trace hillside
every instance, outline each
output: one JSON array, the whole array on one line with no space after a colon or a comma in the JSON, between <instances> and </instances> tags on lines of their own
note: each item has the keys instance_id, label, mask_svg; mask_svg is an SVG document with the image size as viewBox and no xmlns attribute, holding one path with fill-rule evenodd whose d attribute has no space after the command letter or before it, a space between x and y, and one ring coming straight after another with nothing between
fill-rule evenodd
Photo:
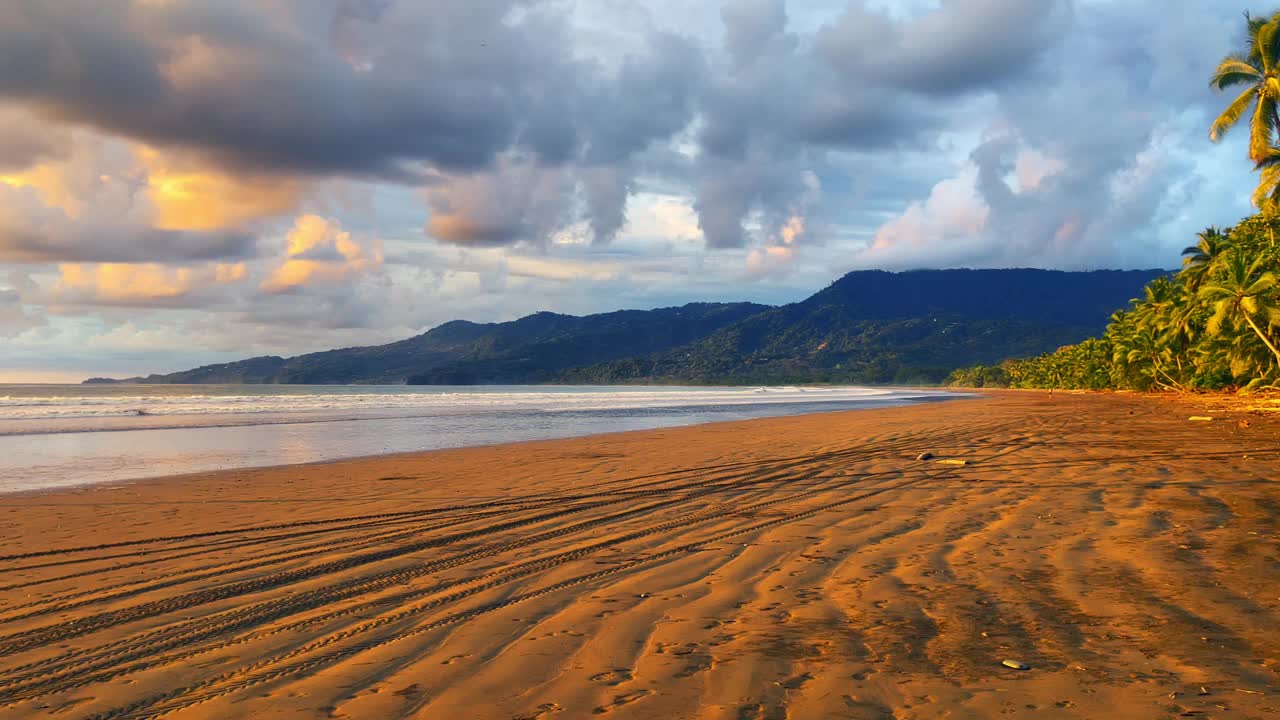
<instances>
[{"instance_id":1,"label":"hillside","mask_svg":"<svg viewBox=\"0 0 1280 720\"><path fill-rule=\"evenodd\" d=\"M140 379L145 383L287 383L291 384L402 383L412 375L434 384L523 383L551 382L570 367L665 350L701 338L732 323L765 310L767 306L748 303L719 304L697 302L686 306L643 311L622 311L579 317L541 312L511 322L497 323L448 322L420 335L387 345L339 349L286 358L266 356Z\"/></svg>"},{"instance_id":2,"label":"hillside","mask_svg":"<svg viewBox=\"0 0 1280 720\"><path fill-rule=\"evenodd\" d=\"M761 383L774 382L939 383L954 367L1034 354L1079 341L1102 328L1111 313L1141 291L1142 286L1163 271L1112 271L1072 272L1014 269L920 271L897 273L866 271L850 273L805 301L764 311L686 346L640 358L632 358L576 369L567 375L569 382L620 383L640 381Z\"/></svg>"},{"instance_id":3,"label":"hillside","mask_svg":"<svg viewBox=\"0 0 1280 720\"><path fill-rule=\"evenodd\" d=\"M1129 302L1160 270L1072 272L1014 269L1008 270L864 271L850 273L804 301L775 308L749 303L718 304L702 303L645 311L623 311L579 317L543 312L505 323L450 322L415 337L386 345L340 349L288 358L266 356L140 379L147 383L314 383L506 384L562 382L583 383L739 383L796 382L937 383L955 368L1050 351L1101 331L1111 312Z\"/></svg>"}]
</instances>

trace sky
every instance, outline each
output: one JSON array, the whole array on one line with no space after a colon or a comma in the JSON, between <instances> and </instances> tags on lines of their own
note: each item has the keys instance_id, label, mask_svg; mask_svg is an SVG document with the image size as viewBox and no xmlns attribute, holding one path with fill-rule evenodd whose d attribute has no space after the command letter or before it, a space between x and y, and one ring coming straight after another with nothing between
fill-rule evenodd
<instances>
[{"instance_id":1,"label":"sky","mask_svg":"<svg viewBox=\"0 0 1280 720\"><path fill-rule=\"evenodd\" d=\"M402 339L449 320L504 321L542 310L576 314L735 299L777 304L800 300L850 270L965 267L1122 268L1177 267L1179 251L1208 225L1228 225L1250 212L1251 173L1240 129L1215 146L1207 138L1208 121L1230 100L1207 87L1216 60L1242 45L1245 7L1212 0L246 0L18 0L0 5L0 382L56 382L172 371L256 355L284 355Z\"/></svg>"}]
</instances>

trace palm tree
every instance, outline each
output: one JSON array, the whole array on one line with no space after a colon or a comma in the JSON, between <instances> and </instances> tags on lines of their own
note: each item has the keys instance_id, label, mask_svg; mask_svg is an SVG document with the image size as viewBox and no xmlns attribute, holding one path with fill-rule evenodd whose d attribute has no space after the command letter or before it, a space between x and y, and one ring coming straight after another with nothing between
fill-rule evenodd
<instances>
[{"instance_id":1,"label":"palm tree","mask_svg":"<svg viewBox=\"0 0 1280 720\"><path fill-rule=\"evenodd\" d=\"M1229 235L1213 225L1197 234L1197 244L1186 248L1182 252L1184 269L1178 274L1185 284L1193 291L1197 291L1216 260L1229 244Z\"/></svg>"},{"instance_id":2,"label":"palm tree","mask_svg":"<svg viewBox=\"0 0 1280 720\"><path fill-rule=\"evenodd\" d=\"M1162 341L1172 349L1174 362L1180 381L1189 380L1186 376L1188 368L1184 360L1190 360L1190 351L1198 336L1203 324L1203 306L1194 292L1183 283L1177 283L1173 295L1162 305L1160 330L1162 334Z\"/></svg>"},{"instance_id":3,"label":"palm tree","mask_svg":"<svg viewBox=\"0 0 1280 720\"><path fill-rule=\"evenodd\" d=\"M1169 390L1179 390L1183 389L1180 383L1169 374L1165 365L1171 358L1172 354L1159 333L1150 324L1140 324L1115 339L1113 346L1113 364L1159 387Z\"/></svg>"},{"instance_id":4,"label":"palm tree","mask_svg":"<svg viewBox=\"0 0 1280 720\"><path fill-rule=\"evenodd\" d=\"M1280 122L1277 109L1280 98L1280 67L1277 62L1280 58L1280 12L1268 20L1252 17L1246 12L1245 16L1249 48L1246 55L1232 54L1222 58L1210 81L1210 86L1220 91L1233 86L1247 84L1246 89L1232 101L1210 127L1210 140L1217 142L1253 107L1250 129L1249 158L1257 164L1263 161L1272 145L1271 140Z\"/></svg>"},{"instance_id":5,"label":"palm tree","mask_svg":"<svg viewBox=\"0 0 1280 720\"><path fill-rule=\"evenodd\" d=\"M1198 293L1201 298L1214 304L1214 313L1205 327L1211 335L1220 335L1238 319L1244 320L1280 363L1280 352L1269 336L1255 320L1255 316L1263 316L1265 326L1280 324L1280 307L1269 304L1270 298L1263 294L1277 285L1277 278L1274 272L1260 270L1264 265L1265 258L1259 258L1249 265L1243 253L1233 252L1224 258L1223 266L1224 272L1217 282L1202 287Z\"/></svg>"}]
</instances>

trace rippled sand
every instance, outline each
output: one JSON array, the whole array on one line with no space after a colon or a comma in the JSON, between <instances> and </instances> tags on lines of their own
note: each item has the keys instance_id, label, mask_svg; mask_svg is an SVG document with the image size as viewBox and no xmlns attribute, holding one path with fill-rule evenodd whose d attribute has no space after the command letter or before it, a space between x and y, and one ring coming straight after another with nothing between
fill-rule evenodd
<instances>
[{"instance_id":1,"label":"rippled sand","mask_svg":"<svg viewBox=\"0 0 1280 720\"><path fill-rule=\"evenodd\" d=\"M1113 718L1280 717L1280 419L1162 398L1004 393L991 398L894 409L806 416L155 481L0 499L0 717L421 718L817 718Z\"/></svg>"}]
</instances>

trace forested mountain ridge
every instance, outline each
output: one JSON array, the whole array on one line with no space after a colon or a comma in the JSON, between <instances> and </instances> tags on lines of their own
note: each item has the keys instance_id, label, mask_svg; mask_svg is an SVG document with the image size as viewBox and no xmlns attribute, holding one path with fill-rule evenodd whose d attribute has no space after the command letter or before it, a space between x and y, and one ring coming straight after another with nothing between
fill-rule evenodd
<instances>
[{"instance_id":1,"label":"forested mountain ridge","mask_svg":"<svg viewBox=\"0 0 1280 720\"><path fill-rule=\"evenodd\" d=\"M1118 300L1122 304L1162 270L1071 272L1027 269L961 270L896 272L853 271L804 301L764 311L720 330L700 341L645 357L621 360L569 371L565 379L575 382L707 382L756 383L779 382L938 383L955 367L1047 351L1081 340L1101 328Z\"/></svg>"},{"instance_id":2,"label":"forested mountain ridge","mask_svg":"<svg viewBox=\"0 0 1280 720\"><path fill-rule=\"evenodd\" d=\"M314 383L508 384L547 383L938 382L956 367L1049 351L1101 331L1112 309L1125 303L1161 270L1070 272L1028 269L991 270L853 271L802 302L776 307L747 303L694 303L680 307L622 311L579 317L542 312L504 323L449 322L415 337L385 345L339 349L286 358L267 356L135 379L145 383Z\"/></svg>"}]
</instances>

